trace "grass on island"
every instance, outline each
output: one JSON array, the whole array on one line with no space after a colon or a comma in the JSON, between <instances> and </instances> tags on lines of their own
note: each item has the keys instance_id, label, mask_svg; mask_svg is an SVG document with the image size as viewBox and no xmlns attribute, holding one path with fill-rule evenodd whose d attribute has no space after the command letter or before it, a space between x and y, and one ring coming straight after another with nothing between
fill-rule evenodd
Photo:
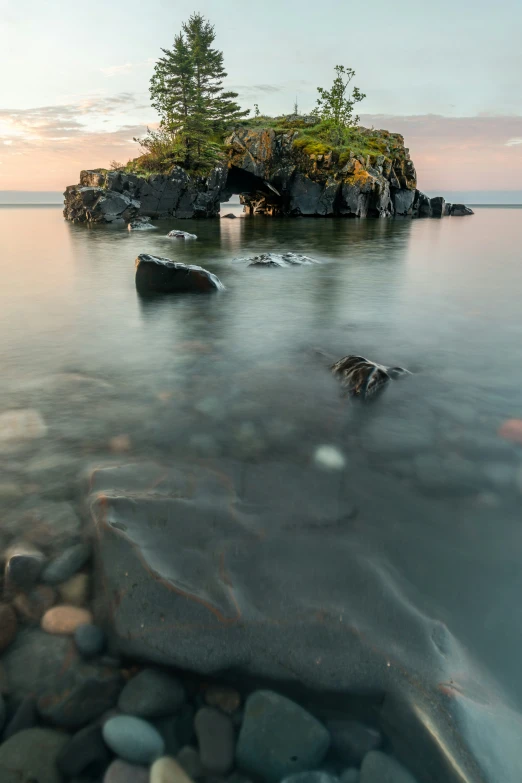
<instances>
[{"instance_id":1,"label":"grass on island","mask_svg":"<svg viewBox=\"0 0 522 783\"><path fill-rule=\"evenodd\" d=\"M341 168L354 156L364 157L373 165L379 156L391 160L403 153L404 148L395 135L383 130L365 129L358 127L342 129L335 128L331 122L318 120L314 123L309 117L292 116L270 117L262 115L238 122L238 126L255 130L270 129L279 134L296 133L293 144L295 150L309 156L327 155L333 153L334 160ZM148 140L146 153L124 164L113 162L111 168L143 176L169 173L175 165L180 166L193 176L207 176L214 166L226 161L228 148L224 141L229 132L215 136L211 141L204 158L199 160L197 165L186 166L185 151L176 140L160 133L155 134Z\"/></svg>"}]
</instances>

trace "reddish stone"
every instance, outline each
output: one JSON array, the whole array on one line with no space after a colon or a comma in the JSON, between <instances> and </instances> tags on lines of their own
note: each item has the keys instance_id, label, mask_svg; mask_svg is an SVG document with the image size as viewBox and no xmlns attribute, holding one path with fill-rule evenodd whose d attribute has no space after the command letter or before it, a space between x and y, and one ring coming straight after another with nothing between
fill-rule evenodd
<instances>
[{"instance_id":1,"label":"reddish stone","mask_svg":"<svg viewBox=\"0 0 522 783\"><path fill-rule=\"evenodd\" d=\"M499 429L498 434L505 439L521 444L522 444L522 419L517 419L513 418L505 421Z\"/></svg>"}]
</instances>

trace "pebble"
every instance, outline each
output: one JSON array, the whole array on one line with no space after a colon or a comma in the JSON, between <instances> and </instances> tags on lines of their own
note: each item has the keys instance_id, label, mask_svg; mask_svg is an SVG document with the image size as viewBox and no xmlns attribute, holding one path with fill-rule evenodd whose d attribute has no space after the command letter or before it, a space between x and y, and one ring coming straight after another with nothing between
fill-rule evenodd
<instances>
[{"instance_id":1,"label":"pebble","mask_svg":"<svg viewBox=\"0 0 522 783\"><path fill-rule=\"evenodd\" d=\"M340 720L327 721L326 726L330 734L332 747L342 762L359 765L366 754L372 750L376 750L382 745L382 734L376 729L368 726L356 720Z\"/></svg>"},{"instance_id":2,"label":"pebble","mask_svg":"<svg viewBox=\"0 0 522 783\"><path fill-rule=\"evenodd\" d=\"M74 635L75 642L78 650L83 657L88 659L99 655L104 649L106 640L104 631L98 626L90 624L77 626Z\"/></svg>"},{"instance_id":3,"label":"pebble","mask_svg":"<svg viewBox=\"0 0 522 783\"><path fill-rule=\"evenodd\" d=\"M361 767L360 778L360 783L417 783L413 777L396 759L389 755L378 751L372 751L365 756Z\"/></svg>"},{"instance_id":4,"label":"pebble","mask_svg":"<svg viewBox=\"0 0 522 783\"><path fill-rule=\"evenodd\" d=\"M332 470L340 470L346 466L346 459L340 450L333 446L324 445L317 448L314 454L314 462L319 467Z\"/></svg>"},{"instance_id":5,"label":"pebble","mask_svg":"<svg viewBox=\"0 0 522 783\"><path fill-rule=\"evenodd\" d=\"M56 595L55 591L52 587L45 585L38 585L28 593L20 593L14 597L13 604L17 612L26 622L33 623L39 623L44 615L54 604L56 600Z\"/></svg>"},{"instance_id":6,"label":"pebble","mask_svg":"<svg viewBox=\"0 0 522 783\"><path fill-rule=\"evenodd\" d=\"M48 633L62 635L73 635L78 627L85 624L92 624L93 618L91 612L85 609L69 606L57 606L48 610L44 615L41 623L42 629Z\"/></svg>"},{"instance_id":7,"label":"pebble","mask_svg":"<svg viewBox=\"0 0 522 783\"><path fill-rule=\"evenodd\" d=\"M62 777L56 766L56 760L60 752L69 739L67 734L48 728L31 728L19 732L0 745L0 771L5 768L11 772L14 780L18 780L23 782L36 781L40 783L62 783Z\"/></svg>"},{"instance_id":8,"label":"pebble","mask_svg":"<svg viewBox=\"0 0 522 783\"><path fill-rule=\"evenodd\" d=\"M82 729L69 739L68 743L62 748L57 758L57 766L64 776L70 778L78 776L85 772L89 772L89 776L96 777L104 773L111 760L111 755L103 739L101 727L97 724L93 724Z\"/></svg>"},{"instance_id":9,"label":"pebble","mask_svg":"<svg viewBox=\"0 0 522 783\"><path fill-rule=\"evenodd\" d=\"M10 547L5 554L6 565L5 570L5 575L7 587L16 590L25 590L30 588L36 583L44 565L45 557L43 553L35 547L25 542L18 542Z\"/></svg>"},{"instance_id":10,"label":"pebble","mask_svg":"<svg viewBox=\"0 0 522 783\"><path fill-rule=\"evenodd\" d=\"M90 579L88 574L82 573L77 573L69 579L58 586L58 591L62 602L69 605L82 607L86 605L88 601L90 589Z\"/></svg>"},{"instance_id":11,"label":"pebble","mask_svg":"<svg viewBox=\"0 0 522 783\"><path fill-rule=\"evenodd\" d=\"M317 770L315 771L307 771L294 774L283 779L282 783L339 783L339 779L335 776L323 771Z\"/></svg>"},{"instance_id":12,"label":"pebble","mask_svg":"<svg viewBox=\"0 0 522 783\"><path fill-rule=\"evenodd\" d=\"M4 730L2 739L4 742L12 736L23 730L35 727L37 723L37 718L36 701L35 697L31 695L23 699L11 719L8 723Z\"/></svg>"},{"instance_id":13,"label":"pebble","mask_svg":"<svg viewBox=\"0 0 522 783\"><path fill-rule=\"evenodd\" d=\"M340 783L359 783L360 777L360 773L357 768L351 767L343 771L340 777Z\"/></svg>"},{"instance_id":14,"label":"pebble","mask_svg":"<svg viewBox=\"0 0 522 783\"><path fill-rule=\"evenodd\" d=\"M212 685L205 692L205 701L208 706L217 707L227 714L231 714L238 710L241 704L241 695L235 690L226 686Z\"/></svg>"},{"instance_id":15,"label":"pebble","mask_svg":"<svg viewBox=\"0 0 522 783\"><path fill-rule=\"evenodd\" d=\"M21 409L8 411L0 414L0 442L9 442L39 438L45 436L47 432L47 427L42 417L38 411L34 409Z\"/></svg>"},{"instance_id":16,"label":"pebble","mask_svg":"<svg viewBox=\"0 0 522 783\"><path fill-rule=\"evenodd\" d=\"M186 746L182 747L176 757L178 763L191 779L202 777L204 774L204 770L198 751L192 746Z\"/></svg>"},{"instance_id":17,"label":"pebble","mask_svg":"<svg viewBox=\"0 0 522 783\"><path fill-rule=\"evenodd\" d=\"M185 771L176 760L166 756L156 760L152 766L150 772L150 783L192 783L192 779L187 775Z\"/></svg>"},{"instance_id":18,"label":"pebble","mask_svg":"<svg viewBox=\"0 0 522 783\"><path fill-rule=\"evenodd\" d=\"M229 716L212 707L202 707L196 714L194 721L195 732L198 740L200 759L205 770L216 775L225 775L232 770L234 762L235 740L233 724Z\"/></svg>"},{"instance_id":19,"label":"pebble","mask_svg":"<svg viewBox=\"0 0 522 783\"><path fill-rule=\"evenodd\" d=\"M115 759L110 765L107 770L103 779L103 783L149 783L149 768L130 764L120 759Z\"/></svg>"},{"instance_id":20,"label":"pebble","mask_svg":"<svg viewBox=\"0 0 522 783\"><path fill-rule=\"evenodd\" d=\"M146 765L151 763L157 758L164 754L164 742L161 736L151 724L139 718L128 716L117 716L107 721L103 727L103 738L111 750L124 760L136 764Z\"/></svg>"},{"instance_id":21,"label":"pebble","mask_svg":"<svg viewBox=\"0 0 522 783\"><path fill-rule=\"evenodd\" d=\"M185 689L177 678L164 672L150 668L145 668L128 682L121 693L118 705L122 712L142 718L154 718L174 715L185 702Z\"/></svg>"},{"instance_id":22,"label":"pebble","mask_svg":"<svg viewBox=\"0 0 522 783\"><path fill-rule=\"evenodd\" d=\"M182 743L180 742L178 730L178 715L173 716L151 719L151 722L163 738L165 746L165 754L171 756L176 756L180 749Z\"/></svg>"},{"instance_id":23,"label":"pebble","mask_svg":"<svg viewBox=\"0 0 522 783\"><path fill-rule=\"evenodd\" d=\"M274 692L263 690L252 693L246 701L244 719L239 736L236 753L237 766L249 774L256 776L269 783L277 783L283 778L296 772L317 768L325 757L330 744L330 737L325 727L298 704Z\"/></svg>"},{"instance_id":24,"label":"pebble","mask_svg":"<svg viewBox=\"0 0 522 783\"><path fill-rule=\"evenodd\" d=\"M13 608L8 604L4 603L0 603L0 653L4 651L13 641L16 637L18 624L16 614Z\"/></svg>"},{"instance_id":25,"label":"pebble","mask_svg":"<svg viewBox=\"0 0 522 783\"><path fill-rule=\"evenodd\" d=\"M522 419L517 419L513 418L505 421L499 429L498 432L499 436L507 440L517 443L522 444Z\"/></svg>"},{"instance_id":26,"label":"pebble","mask_svg":"<svg viewBox=\"0 0 522 783\"><path fill-rule=\"evenodd\" d=\"M109 442L109 449L114 453L124 453L130 451L132 448L132 444L130 436L126 434L116 436L112 437Z\"/></svg>"},{"instance_id":27,"label":"pebble","mask_svg":"<svg viewBox=\"0 0 522 783\"><path fill-rule=\"evenodd\" d=\"M79 571L89 559L91 552L91 547L89 543L85 542L81 542L70 547L60 554L49 563L44 570L42 576L42 581L48 584L58 584L67 580Z\"/></svg>"},{"instance_id":28,"label":"pebble","mask_svg":"<svg viewBox=\"0 0 522 783\"><path fill-rule=\"evenodd\" d=\"M71 640L66 637L49 635L36 626L21 628L11 646L3 653L2 660L3 666L9 686L10 694L15 702L19 702L26 697L47 688L52 691L55 682L66 669L67 661L70 657L71 646Z\"/></svg>"}]
</instances>

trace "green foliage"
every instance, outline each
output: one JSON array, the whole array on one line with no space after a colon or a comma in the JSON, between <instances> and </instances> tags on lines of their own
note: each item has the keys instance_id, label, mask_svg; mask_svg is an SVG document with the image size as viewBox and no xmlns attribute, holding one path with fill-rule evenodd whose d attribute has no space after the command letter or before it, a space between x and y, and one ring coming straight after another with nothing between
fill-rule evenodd
<instances>
[{"instance_id":1,"label":"green foliage","mask_svg":"<svg viewBox=\"0 0 522 783\"><path fill-rule=\"evenodd\" d=\"M299 150L309 155L318 155L333 152L338 156L338 164L341 168L347 163L351 156L358 156L369 157L373 163L379 154L389 158L393 155L387 138L383 138L381 133L352 128L336 129L335 125L332 120L321 121L315 126L304 128L293 142L294 149Z\"/></svg>"},{"instance_id":2,"label":"green foliage","mask_svg":"<svg viewBox=\"0 0 522 783\"><path fill-rule=\"evenodd\" d=\"M254 114L255 118L258 118L260 115L259 105L257 103L255 104L254 105Z\"/></svg>"},{"instance_id":3,"label":"green foliage","mask_svg":"<svg viewBox=\"0 0 522 783\"><path fill-rule=\"evenodd\" d=\"M316 107L315 112L323 121L331 121L333 134L343 129L356 126L359 121L359 117L353 114L355 104L363 100L366 96L357 87L353 88L351 94L347 91L355 74L354 70L341 65L335 66L336 76L330 90L318 87L319 96Z\"/></svg>"},{"instance_id":4,"label":"green foliage","mask_svg":"<svg viewBox=\"0 0 522 783\"><path fill-rule=\"evenodd\" d=\"M172 49L162 49L163 55L156 63L150 85L151 102L161 116L160 138L140 139L142 146L154 156L162 149L168 157L174 156L179 163L189 168L197 168L218 160L220 151L216 146L215 137L236 121L250 112L242 110L235 100L237 93L223 90L222 83L227 74L224 69L222 52L212 47L215 37L215 29L200 13L192 15L182 27L182 32L175 37Z\"/></svg>"}]
</instances>

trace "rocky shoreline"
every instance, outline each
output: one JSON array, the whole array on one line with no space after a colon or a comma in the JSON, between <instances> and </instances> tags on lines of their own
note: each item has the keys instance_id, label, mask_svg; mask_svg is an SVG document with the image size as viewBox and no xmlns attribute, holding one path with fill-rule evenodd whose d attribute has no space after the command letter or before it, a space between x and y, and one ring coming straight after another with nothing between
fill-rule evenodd
<instances>
[{"instance_id":1,"label":"rocky shoreline","mask_svg":"<svg viewBox=\"0 0 522 783\"><path fill-rule=\"evenodd\" d=\"M99 223L130 222L138 217L187 219L219 217L221 205L234 194L239 194L246 213L275 216L356 217L427 217L462 216L474 213L462 204L447 204L442 197L430 198L418 190L416 170L402 136L384 131L371 131L372 138L377 138L386 153L373 155L349 154L346 159L333 152L318 154L295 145L298 131L278 132L272 128L237 127L226 140L227 159L204 176L196 176L175 165L168 174L142 174L125 170L86 170L81 172L79 184L68 186L64 194L65 201L64 218L75 223Z\"/></svg>"}]
</instances>

